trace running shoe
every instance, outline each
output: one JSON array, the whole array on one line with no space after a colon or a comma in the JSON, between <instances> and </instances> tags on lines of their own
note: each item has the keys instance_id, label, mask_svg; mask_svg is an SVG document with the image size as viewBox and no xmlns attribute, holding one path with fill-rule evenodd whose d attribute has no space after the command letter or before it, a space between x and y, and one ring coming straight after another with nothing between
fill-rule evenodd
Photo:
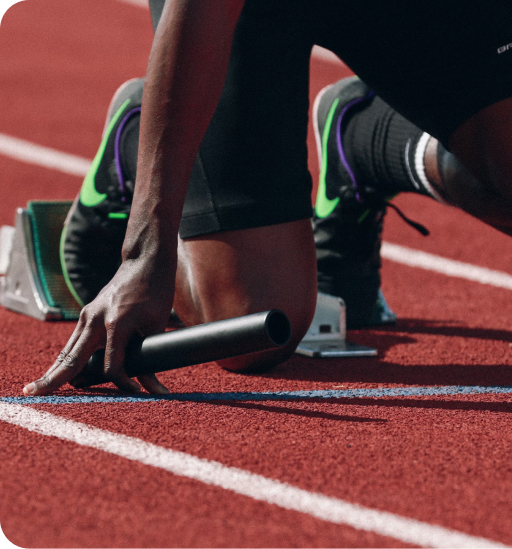
<instances>
[{"instance_id":1,"label":"running shoe","mask_svg":"<svg viewBox=\"0 0 512 549\"><path fill-rule=\"evenodd\" d=\"M318 270L318 288L320 292L341 297L346 303L347 329L356 329L373 325L394 323L397 317L389 308L380 289L380 251L384 218L388 200L375 189L358 180L347 162L343 146L343 129L351 115L369 103L374 94L358 77L350 77L324 88L316 98L313 109L313 121L321 171L313 221Z\"/></svg>"},{"instance_id":2,"label":"running shoe","mask_svg":"<svg viewBox=\"0 0 512 549\"><path fill-rule=\"evenodd\" d=\"M60 254L62 268L67 285L78 303L82 306L93 300L104 286L111 280L121 263L121 252L132 201L135 179L143 84L143 79L133 79L122 85L115 94L109 108L101 145L83 182L82 187L67 216L61 238Z\"/></svg>"}]
</instances>

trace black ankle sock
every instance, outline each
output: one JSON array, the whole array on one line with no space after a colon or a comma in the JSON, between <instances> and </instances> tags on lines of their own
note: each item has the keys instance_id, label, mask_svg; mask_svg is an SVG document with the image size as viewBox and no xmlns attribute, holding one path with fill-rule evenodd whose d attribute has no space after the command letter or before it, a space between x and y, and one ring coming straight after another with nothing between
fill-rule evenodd
<instances>
[{"instance_id":1,"label":"black ankle sock","mask_svg":"<svg viewBox=\"0 0 512 549\"><path fill-rule=\"evenodd\" d=\"M374 188L386 196L392 196L400 192L414 192L433 197L424 173L418 173L415 157L416 151L422 149L423 154L429 136L398 113L377 96L370 101L355 107L353 113L348 113L349 117L343 130L343 144L348 163L354 171L357 179L365 186Z\"/></svg>"}]
</instances>

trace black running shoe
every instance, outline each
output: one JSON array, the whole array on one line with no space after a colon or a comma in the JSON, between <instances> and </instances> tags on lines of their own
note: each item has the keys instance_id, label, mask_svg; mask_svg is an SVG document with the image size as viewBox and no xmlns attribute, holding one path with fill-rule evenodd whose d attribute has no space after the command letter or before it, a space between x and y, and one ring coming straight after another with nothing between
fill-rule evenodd
<instances>
[{"instance_id":1,"label":"black running shoe","mask_svg":"<svg viewBox=\"0 0 512 549\"><path fill-rule=\"evenodd\" d=\"M66 219L62 235L60 252L63 271L68 287L81 306L93 300L104 286L112 279L121 262L121 251L131 206L135 179L143 83L143 79L133 79L122 85L117 91L110 105L102 141L99 150L83 183L80 194L75 200Z\"/></svg>"},{"instance_id":2,"label":"black running shoe","mask_svg":"<svg viewBox=\"0 0 512 549\"><path fill-rule=\"evenodd\" d=\"M343 145L342 132L349 116L370 101L374 94L365 84L356 77L351 76L323 89L316 98L313 110L313 120L321 170L313 224L316 247L318 271L318 289L322 292L341 297L346 303L347 328L352 329L396 322L396 316L389 308L380 289L380 257L381 237L388 199L372 188L365 186L364 181L358 181L346 160Z\"/></svg>"}]
</instances>

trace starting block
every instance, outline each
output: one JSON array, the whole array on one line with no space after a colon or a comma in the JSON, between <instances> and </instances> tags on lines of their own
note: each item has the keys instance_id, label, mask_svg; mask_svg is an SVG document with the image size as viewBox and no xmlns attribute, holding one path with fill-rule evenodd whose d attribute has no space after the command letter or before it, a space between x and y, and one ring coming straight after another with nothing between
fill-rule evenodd
<instances>
[{"instance_id":1,"label":"starting block","mask_svg":"<svg viewBox=\"0 0 512 549\"><path fill-rule=\"evenodd\" d=\"M18 208L15 218L15 227L1 226L0 234L0 304L9 309L42 320L77 320L81 309L66 285L60 262L59 252L61 235L64 222L72 203L68 201L33 201L28 203L27 208Z\"/></svg>"},{"instance_id":2,"label":"starting block","mask_svg":"<svg viewBox=\"0 0 512 549\"><path fill-rule=\"evenodd\" d=\"M313 320L308 331L296 350L297 354L313 358L369 357L377 355L377 350L372 348L346 341L346 310L344 301L340 298L319 292L317 296L317 304Z\"/></svg>"},{"instance_id":3,"label":"starting block","mask_svg":"<svg viewBox=\"0 0 512 549\"><path fill-rule=\"evenodd\" d=\"M72 204L72 201L30 201L26 208L17 208L14 227L4 225L0 229L0 304L8 309L42 320L77 320L81 309L66 285L60 261L59 249L62 230L66 216ZM319 293L316 310L312 324L296 352L302 355L315 358L326 357L342 357L377 356L377 350L346 341L346 325L345 304L341 298ZM380 293L380 305L383 310L379 312L381 322L385 314L392 315L386 320L391 321L396 319Z\"/></svg>"}]
</instances>

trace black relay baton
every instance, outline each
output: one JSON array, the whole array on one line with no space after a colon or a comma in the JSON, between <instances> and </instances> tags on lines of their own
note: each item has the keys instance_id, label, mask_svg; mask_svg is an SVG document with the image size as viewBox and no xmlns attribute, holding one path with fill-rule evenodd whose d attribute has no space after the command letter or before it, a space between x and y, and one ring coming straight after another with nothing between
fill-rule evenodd
<instances>
[{"instance_id":1,"label":"black relay baton","mask_svg":"<svg viewBox=\"0 0 512 549\"><path fill-rule=\"evenodd\" d=\"M132 377L160 372L203 363L254 353L284 346L289 342L291 335L291 324L286 314L277 308L269 311L223 320L175 330L143 338L132 339L126 350L124 367L128 376ZM77 388L87 387L108 382L103 373L105 351L103 349L94 353L82 371L69 383Z\"/></svg>"}]
</instances>

